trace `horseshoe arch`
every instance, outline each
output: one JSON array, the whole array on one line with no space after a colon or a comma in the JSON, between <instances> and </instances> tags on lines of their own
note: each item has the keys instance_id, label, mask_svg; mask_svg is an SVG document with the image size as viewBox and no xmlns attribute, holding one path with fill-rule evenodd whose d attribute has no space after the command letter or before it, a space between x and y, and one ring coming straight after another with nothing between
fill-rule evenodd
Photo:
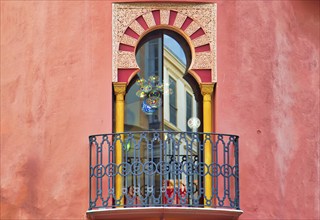
<instances>
[{"instance_id":1,"label":"horseshoe arch","mask_svg":"<svg viewBox=\"0 0 320 220\"><path fill-rule=\"evenodd\" d=\"M171 3L161 4L139 3L113 3L113 57L112 82L124 82L129 83L130 79L139 71L135 56L135 51L140 39L148 33L157 29L168 29L176 32L186 39L189 44L192 54L191 63L188 71L196 80L198 84L207 83L215 83L217 79L216 74L216 45L215 41L216 35L216 4L212 3L188 4L177 4Z\"/></svg>"}]
</instances>

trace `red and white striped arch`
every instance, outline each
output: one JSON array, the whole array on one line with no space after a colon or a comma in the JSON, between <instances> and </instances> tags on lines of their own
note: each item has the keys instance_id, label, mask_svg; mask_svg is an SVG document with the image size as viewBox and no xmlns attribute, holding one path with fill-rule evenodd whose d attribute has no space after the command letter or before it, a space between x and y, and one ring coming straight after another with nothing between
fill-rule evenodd
<instances>
[{"instance_id":1,"label":"red and white striped arch","mask_svg":"<svg viewBox=\"0 0 320 220\"><path fill-rule=\"evenodd\" d=\"M157 29L169 29L177 32L185 38L189 44L192 54L192 60L188 71L199 83L212 82L216 82L216 74L215 25L215 16L216 8L215 4L168 4L132 3L115 3L113 6L113 82L129 82L133 75L137 73L139 69L135 57L135 49L142 37L151 31Z\"/></svg>"}]
</instances>

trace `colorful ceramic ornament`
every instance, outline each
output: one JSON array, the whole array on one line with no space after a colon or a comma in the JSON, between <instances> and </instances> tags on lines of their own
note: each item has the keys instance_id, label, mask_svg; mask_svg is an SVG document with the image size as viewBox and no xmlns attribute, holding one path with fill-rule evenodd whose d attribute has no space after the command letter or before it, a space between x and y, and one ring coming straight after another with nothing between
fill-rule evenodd
<instances>
[{"instance_id":1,"label":"colorful ceramic ornament","mask_svg":"<svg viewBox=\"0 0 320 220\"><path fill-rule=\"evenodd\" d=\"M161 98L163 91L164 86L159 81L159 76L150 76L148 80L146 80L143 78L139 79L136 83L140 86L140 88L136 93L136 94L139 98L144 99L141 106L142 111L146 114L150 115L154 113L157 109L157 108L161 106L162 102Z\"/></svg>"},{"instance_id":2,"label":"colorful ceramic ornament","mask_svg":"<svg viewBox=\"0 0 320 220\"><path fill-rule=\"evenodd\" d=\"M147 101L145 99L142 103L141 109L144 113L148 115L151 115L158 109L154 108L153 108L145 102Z\"/></svg>"},{"instance_id":3,"label":"colorful ceramic ornament","mask_svg":"<svg viewBox=\"0 0 320 220\"><path fill-rule=\"evenodd\" d=\"M154 97L156 98L148 98L145 100L147 105L151 106L153 108L158 108L160 105L159 106L160 102L160 98Z\"/></svg>"},{"instance_id":4,"label":"colorful ceramic ornament","mask_svg":"<svg viewBox=\"0 0 320 220\"><path fill-rule=\"evenodd\" d=\"M150 76L149 79L150 82L155 83L159 81L159 77L157 76Z\"/></svg>"},{"instance_id":5,"label":"colorful ceramic ornament","mask_svg":"<svg viewBox=\"0 0 320 220\"><path fill-rule=\"evenodd\" d=\"M152 90L152 86L149 84L145 84L144 86L143 84L143 87L140 88L146 93L148 93Z\"/></svg>"},{"instance_id":6,"label":"colorful ceramic ornament","mask_svg":"<svg viewBox=\"0 0 320 220\"><path fill-rule=\"evenodd\" d=\"M164 88L163 84L159 83L156 85L156 89L161 92L163 92L163 88Z\"/></svg>"},{"instance_id":7,"label":"colorful ceramic ornament","mask_svg":"<svg viewBox=\"0 0 320 220\"><path fill-rule=\"evenodd\" d=\"M137 79L136 83L141 86L144 84L145 84L145 80L146 79L142 78L138 80Z\"/></svg>"},{"instance_id":8,"label":"colorful ceramic ornament","mask_svg":"<svg viewBox=\"0 0 320 220\"><path fill-rule=\"evenodd\" d=\"M137 96L141 98L143 98L147 95L146 94L144 91L140 90L139 89L136 93Z\"/></svg>"},{"instance_id":9,"label":"colorful ceramic ornament","mask_svg":"<svg viewBox=\"0 0 320 220\"><path fill-rule=\"evenodd\" d=\"M156 90L152 90L148 95L149 98L160 98L161 97L161 93L160 92Z\"/></svg>"}]
</instances>

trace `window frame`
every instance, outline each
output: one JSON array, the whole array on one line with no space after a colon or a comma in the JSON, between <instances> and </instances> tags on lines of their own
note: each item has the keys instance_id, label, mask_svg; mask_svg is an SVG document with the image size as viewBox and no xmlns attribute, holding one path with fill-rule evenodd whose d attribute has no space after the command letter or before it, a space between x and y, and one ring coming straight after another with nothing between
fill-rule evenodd
<instances>
[{"instance_id":1,"label":"window frame","mask_svg":"<svg viewBox=\"0 0 320 220\"><path fill-rule=\"evenodd\" d=\"M187 89L186 92L186 102L185 100L186 106L186 116L185 114L186 120L186 131L189 132L193 132L193 129L191 128L189 128L188 124L187 126L189 118L194 117L193 116L193 96ZM191 117L188 117L188 96L190 97L191 104L190 111L191 109L190 116Z\"/></svg>"},{"instance_id":2,"label":"window frame","mask_svg":"<svg viewBox=\"0 0 320 220\"><path fill-rule=\"evenodd\" d=\"M169 99L169 122L175 126L179 125L178 124L177 117L178 108L177 101L176 93L177 95L177 80L169 74L169 88L171 88L173 92L170 94ZM172 108L174 110L175 114L175 116L172 115L171 112ZM171 86L171 82L174 82L174 86ZM173 117L175 118L173 122L172 118ZM172 98L174 98L173 102L172 99ZM173 103L175 104L172 104Z\"/></svg>"}]
</instances>

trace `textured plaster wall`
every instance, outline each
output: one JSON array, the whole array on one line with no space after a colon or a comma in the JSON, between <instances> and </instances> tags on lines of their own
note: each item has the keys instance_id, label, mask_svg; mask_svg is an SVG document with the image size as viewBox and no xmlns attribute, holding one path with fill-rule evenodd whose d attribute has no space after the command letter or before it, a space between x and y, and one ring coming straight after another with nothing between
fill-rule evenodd
<instances>
[{"instance_id":1,"label":"textured plaster wall","mask_svg":"<svg viewBox=\"0 0 320 220\"><path fill-rule=\"evenodd\" d=\"M66 1L1 1L1 219L84 219L85 213L88 207L88 135L98 133L110 132L112 127L111 120L112 115L111 106L112 101L111 74L111 24L110 5L102 2Z\"/></svg>"},{"instance_id":2,"label":"textured plaster wall","mask_svg":"<svg viewBox=\"0 0 320 220\"><path fill-rule=\"evenodd\" d=\"M218 82L216 92L216 127L219 132L235 133L240 135L240 207L245 211L241 219L319 219L319 88L319 1L243 1L234 3L227 1L218 4Z\"/></svg>"},{"instance_id":3,"label":"textured plaster wall","mask_svg":"<svg viewBox=\"0 0 320 220\"><path fill-rule=\"evenodd\" d=\"M84 219L88 204L88 135L112 131L111 44L111 1L1 1L1 214L0 219ZM319 1L218 1L218 32L217 36L218 58L218 83L215 96L215 127L218 132L235 133L240 135L241 197L241 208L245 211L240 219L319 219L319 19Z\"/></svg>"}]
</instances>

